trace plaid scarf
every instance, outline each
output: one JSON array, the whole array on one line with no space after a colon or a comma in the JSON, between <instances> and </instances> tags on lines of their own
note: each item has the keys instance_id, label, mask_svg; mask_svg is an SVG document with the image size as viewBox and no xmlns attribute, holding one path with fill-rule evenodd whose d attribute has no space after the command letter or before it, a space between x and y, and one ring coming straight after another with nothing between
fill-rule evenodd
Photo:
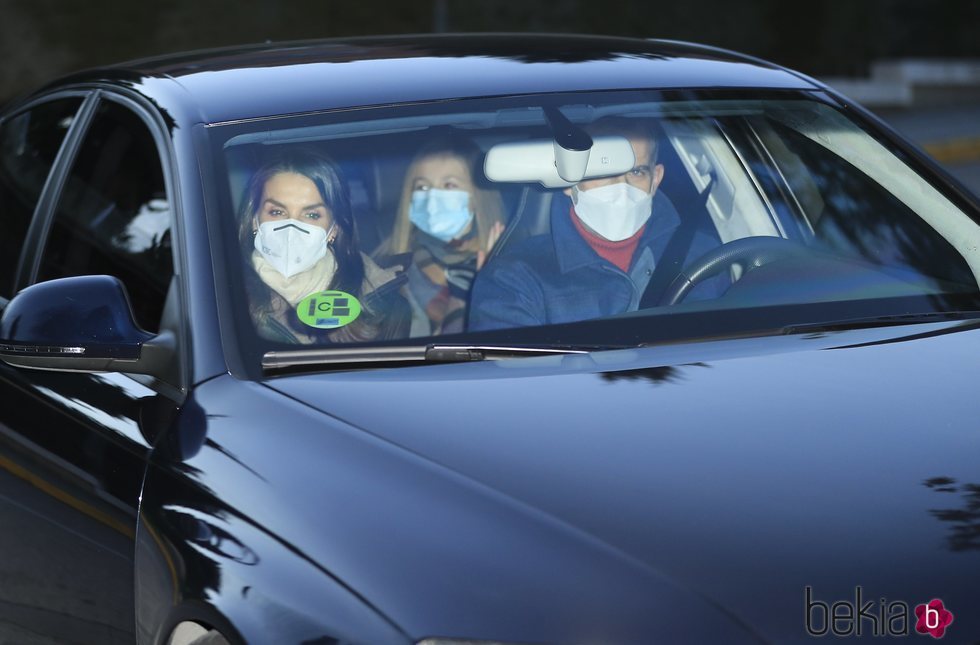
<instances>
[{"instance_id":1,"label":"plaid scarf","mask_svg":"<svg viewBox=\"0 0 980 645\"><path fill-rule=\"evenodd\" d=\"M470 289L476 274L477 238L475 225L467 235L450 243L446 243L419 230L414 230L413 245L413 262L421 275L428 281L428 285L417 285L413 291L423 307L432 325L431 334L461 332ZM423 292L436 294L429 298L419 298Z\"/></svg>"}]
</instances>

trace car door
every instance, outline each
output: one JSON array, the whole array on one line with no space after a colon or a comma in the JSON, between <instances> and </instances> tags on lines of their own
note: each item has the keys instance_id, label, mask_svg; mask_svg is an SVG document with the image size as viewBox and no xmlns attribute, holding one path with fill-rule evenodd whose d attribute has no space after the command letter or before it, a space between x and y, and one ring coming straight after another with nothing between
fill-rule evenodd
<instances>
[{"instance_id":1,"label":"car door","mask_svg":"<svg viewBox=\"0 0 980 645\"><path fill-rule=\"evenodd\" d=\"M0 363L0 587L0 641L35 642L130 643L134 641L134 535L145 465L156 431L166 423L180 392L174 385L117 373L87 374L24 370ZM161 155L148 113L134 101L95 91L73 115L68 105L59 105L72 122L62 135L63 143L54 155L31 140L24 141L22 155L51 157L50 172L36 200L34 220L20 239L26 250L19 266L18 286L74 275L105 274L117 276L126 285L137 322L148 331L159 330L173 276L173 260L170 246L171 214ZM57 127L55 106L43 104L47 127ZM175 295L169 299L168 316L175 317ZM2 277L6 281L11 268L8 257ZM7 247L18 247L17 240L5 239ZM16 153L5 145L4 155Z\"/></svg>"}]
</instances>

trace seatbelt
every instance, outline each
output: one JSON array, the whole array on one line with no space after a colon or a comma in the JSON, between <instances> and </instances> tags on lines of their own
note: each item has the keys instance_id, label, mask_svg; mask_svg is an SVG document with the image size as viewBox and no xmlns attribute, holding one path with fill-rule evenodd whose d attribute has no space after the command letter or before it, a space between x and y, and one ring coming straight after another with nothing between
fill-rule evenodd
<instances>
[{"instance_id":1,"label":"seatbelt","mask_svg":"<svg viewBox=\"0 0 980 645\"><path fill-rule=\"evenodd\" d=\"M697 228L694 218L690 218L682 223L676 230L666 246L663 256L656 261L653 273L639 304L640 309L655 307L671 282L680 273Z\"/></svg>"},{"instance_id":2,"label":"seatbelt","mask_svg":"<svg viewBox=\"0 0 980 645\"><path fill-rule=\"evenodd\" d=\"M670 239L661 258L655 260L655 266L654 271L641 299L639 305L640 309L656 307L670 284L684 268L684 263L698 228L698 221L702 212L706 212L706 204L711 190L714 186L715 176L712 171L710 182L699 194L700 200L697 206L696 215L684 218Z\"/></svg>"}]
</instances>

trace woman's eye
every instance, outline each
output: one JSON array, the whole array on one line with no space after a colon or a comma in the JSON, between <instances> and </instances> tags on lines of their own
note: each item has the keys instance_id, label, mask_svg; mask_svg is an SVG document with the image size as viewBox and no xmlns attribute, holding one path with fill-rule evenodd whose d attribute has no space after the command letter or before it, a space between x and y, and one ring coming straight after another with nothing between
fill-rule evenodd
<instances>
[{"instance_id":1,"label":"woman's eye","mask_svg":"<svg viewBox=\"0 0 980 645\"><path fill-rule=\"evenodd\" d=\"M317 220L321 218L323 216L319 213L314 211L306 213L306 217L313 220Z\"/></svg>"},{"instance_id":2,"label":"woman's eye","mask_svg":"<svg viewBox=\"0 0 980 645\"><path fill-rule=\"evenodd\" d=\"M430 188L430 186L426 184L416 184L413 189L413 190L418 191L428 191Z\"/></svg>"},{"instance_id":3,"label":"woman's eye","mask_svg":"<svg viewBox=\"0 0 980 645\"><path fill-rule=\"evenodd\" d=\"M451 181L447 181L444 185L444 189L451 190L456 190L459 188L459 184L455 182Z\"/></svg>"},{"instance_id":4,"label":"woman's eye","mask_svg":"<svg viewBox=\"0 0 980 645\"><path fill-rule=\"evenodd\" d=\"M270 209L267 214L274 217L278 217L283 215L285 213L280 209Z\"/></svg>"}]
</instances>

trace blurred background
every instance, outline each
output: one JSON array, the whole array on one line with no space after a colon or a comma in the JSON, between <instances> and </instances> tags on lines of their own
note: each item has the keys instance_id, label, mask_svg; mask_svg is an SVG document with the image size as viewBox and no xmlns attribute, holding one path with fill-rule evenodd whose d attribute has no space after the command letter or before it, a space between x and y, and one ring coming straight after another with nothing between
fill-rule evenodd
<instances>
[{"instance_id":1,"label":"blurred background","mask_svg":"<svg viewBox=\"0 0 980 645\"><path fill-rule=\"evenodd\" d=\"M569 32L687 40L728 48L758 56L818 77L871 108L927 150L978 194L980 185L980 0L811 0L796 3L783 0L700 0L693 2L654 0L373 0L169 0L165 2L130 0L0 0L0 105L52 78L78 69L171 52L247 43L359 35L458 31Z\"/></svg>"}]
</instances>

